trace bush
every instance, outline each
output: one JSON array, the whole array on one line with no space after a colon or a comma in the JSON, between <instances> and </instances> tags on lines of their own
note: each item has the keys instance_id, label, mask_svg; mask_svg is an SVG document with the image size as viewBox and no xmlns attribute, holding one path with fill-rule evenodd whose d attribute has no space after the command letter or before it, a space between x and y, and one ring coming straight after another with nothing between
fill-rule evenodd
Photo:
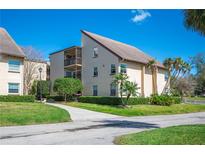
<instances>
[{"instance_id":1,"label":"bush","mask_svg":"<svg viewBox=\"0 0 205 154\"><path fill-rule=\"evenodd\" d=\"M167 95L152 95L150 98L150 104L155 105L169 106L173 104L177 104L181 103L181 102L180 98Z\"/></svg>"},{"instance_id":2,"label":"bush","mask_svg":"<svg viewBox=\"0 0 205 154\"><path fill-rule=\"evenodd\" d=\"M149 98L147 97L131 97L128 102L129 105L133 105L144 104L149 104Z\"/></svg>"},{"instance_id":3,"label":"bush","mask_svg":"<svg viewBox=\"0 0 205 154\"><path fill-rule=\"evenodd\" d=\"M79 98L79 102L86 103L102 104L103 105L121 105L121 99L118 97L111 97L95 96L82 96L80 97ZM148 98L138 97L132 97L131 99L130 97L128 104L131 105L143 104L147 104L149 103L149 99ZM125 97L124 99L126 99Z\"/></svg>"},{"instance_id":4,"label":"bush","mask_svg":"<svg viewBox=\"0 0 205 154\"><path fill-rule=\"evenodd\" d=\"M39 100L40 98L40 93L42 93L42 98L46 98L50 93L51 82L49 81L38 81L37 84L37 91L36 95Z\"/></svg>"},{"instance_id":5,"label":"bush","mask_svg":"<svg viewBox=\"0 0 205 154\"><path fill-rule=\"evenodd\" d=\"M46 96L47 100L51 99L55 101L64 101L64 96L47 96L47 98Z\"/></svg>"},{"instance_id":6,"label":"bush","mask_svg":"<svg viewBox=\"0 0 205 154\"><path fill-rule=\"evenodd\" d=\"M59 94L59 95L63 95L64 97L65 103L67 100L67 96L68 98L74 96L76 94L80 93L82 91L83 87L81 80L72 78L59 78L55 80L53 90Z\"/></svg>"},{"instance_id":7,"label":"bush","mask_svg":"<svg viewBox=\"0 0 205 154\"><path fill-rule=\"evenodd\" d=\"M0 102L34 102L35 101L35 97L33 95L19 96L11 95L7 95L9 96L0 96Z\"/></svg>"}]
</instances>

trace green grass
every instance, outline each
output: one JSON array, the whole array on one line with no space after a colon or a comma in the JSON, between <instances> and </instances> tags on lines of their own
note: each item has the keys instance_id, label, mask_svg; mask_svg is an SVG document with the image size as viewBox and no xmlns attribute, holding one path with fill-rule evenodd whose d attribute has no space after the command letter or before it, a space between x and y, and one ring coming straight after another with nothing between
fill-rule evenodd
<instances>
[{"instance_id":1,"label":"green grass","mask_svg":"<svg viewBox=\"0 0 205 154\"><path fill-rule=\"evenodd\" d=\"M114 141L115 144L119 144L138 145L204 145L205 143L205 126L204 124L202 125L191 125L177 126L164 128L160 128L148 131L126 135L121 136L116 138Z\"/></svg>"},{"instance_id":2,"label":"green grass","mask_svg":"<svg viewBox=\"0 0 205 154\"><path fill-rule=\"evenodd\" d=\"M113 114L115 115L126 116L137 116L156 115L177 114L184 113L198 112L205 111L205 105L201 105L183 104L177 104L169 106L165 106L149 105L134 105L130 108L122 108L115 106L104 105L94 104L85 103L73 102L69 102L71 103L66 103L66 105L77 107L90 110L95 111Z\"/></svg>"},{"instance_id":3,"label":"green grass","mask_svg":"<svg viewBox=\"0 0 205 154\"><path fill-rule=\"evenodd\" d=\"M205 97L185 97L189 100L193 100L198 101L196 100L201 101L205 101Z\"/></svg>"},{"instance_id":4,"label":"green grass","mask_svg":"<svg viewBox=\"0 0 205 154\"><path fill-rule=\"evenodd\" d=\"M40 103L25 103L4 102L0 102L0 126L4 126L21 125L35 124L52 123L63 122L70 121L70 117L68 112L62 109L52 106Z\"/></svg>"}]
</instances>

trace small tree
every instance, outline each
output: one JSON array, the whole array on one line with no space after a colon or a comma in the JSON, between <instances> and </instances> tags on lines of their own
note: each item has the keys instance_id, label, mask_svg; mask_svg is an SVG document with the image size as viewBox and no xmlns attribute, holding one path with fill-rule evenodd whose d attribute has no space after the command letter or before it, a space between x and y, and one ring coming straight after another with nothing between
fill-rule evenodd
<instances>
[{"instance_id":1,"label":"small tree","mask_svg":"<svg viewBox=\"0 0 205 154\"><path fill-rule=\"evenodd\" d=\"M40 94L41 94L43 98L44 98L50 94L50 92L51 82L49 81L37 81L37 94L36 94L38 99L39 97L40 99Z\"/></svg>"},{"instance_id":2,"label":"small tree","mask_svg":"<svg viewBox=\"0 0 205 154\"><path fill-rule=\"evenodd\" d=\"M128 81L128 77L127 74L125 74L119 73L121 74L116 74L114 77L113 84L118 85L119 85L120 93L121 101L123 106L126 106L131 95L132 96L136 96L138 94L137 90L139 89L136 83ZM125 91L126 93L126 100L124 103L123 94Z\"/></svg>"},{"instance_id":3,"label":"small tree","mask_svg":"<svg viewBox=\"0 0 205 154\"><path fill-rule=\"evenodd\" d=\"M124 85L128 78L127 74L125 74L119 73L121 74L116 74L114 77L113 84L117 85L118 86L119 84L120 93L121 101L124 106L123 95Z\"/></svg>"},{"instance_id":4,"label":"small tree","mask_svg":"<svg viewBox=\"0 0 205 154\"><path fill-rule=\"evenodd\" d=\"M81 81L77 79L71 78L58 78L60 79L56 79L54 83L54 87L53 90L59 94L64 96L65 103L67 101L67 97L72 97L72 96L80 91L82 91L83 87Z\"/></svg>"},{"instance_id":5,"label":"small tree","mask_svg":"<svg viewBox=\"0 0 205 154\"><path fill-rule=\"evenodd\" d=\"M124 88L127 93L127 99L126 100L128 104L128 101L131 95L132 96L137 96L139 94L138 89L140 89L136 83L128 81L126 81L124 85Z\"/></svg>"}]
</instances>

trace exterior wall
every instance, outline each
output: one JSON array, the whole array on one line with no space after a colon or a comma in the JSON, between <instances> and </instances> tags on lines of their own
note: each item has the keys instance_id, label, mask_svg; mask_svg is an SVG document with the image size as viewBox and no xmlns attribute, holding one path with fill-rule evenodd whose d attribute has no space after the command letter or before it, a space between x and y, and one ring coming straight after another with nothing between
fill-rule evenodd
<instances>
[{"instance_id":1,"label":"exterior wall","mask_svg":"<svg viewBox=\"0 0 205 154\"><path fill-rule=\"evenodd\" d=\"M91 39L87 36L83 34L82 35L82 77L83 87L84 85L83 95L93 95L93 85L97 85L98 87L98 95L101 96L110 96L110 85L113 80L113 78L110 74L110 66L111 64L115 64L117 69L116 72L120 72L120 64L122 63L127 64L127 70L128 80L137 83L139 88L141 88L142 84L142 79L141 81L142 75L142 64L134 62L122 61L119 60L119 58L103 47ZM146 98L152 94L153 87L152 80L152 73L150 69L146 67L145 66L144 83L144 92ZM161 93L165 84L164 75L165 77L165 71L162 69L158 69L157 78L157 83L158 93ZM98 56L97 58L93 58L93 49L97 47L98 49ZM98 75L97 77L93 77L93 69L94 67L98 67ZM138 92L141 93L141 89L139 89ZM117 91L117 96L119 96L119 94Z\"/></svg>"},{"instance_id":2,"label":"exterior wall","mask_svg":"<svg viewBox=\"0 0 205 154\"><path fill-rule=\"evenodd\" d=\"M52 86L55 80L56 79L60 77L64 77L64 52L62 52L64 51L60 52L50 55L50 79L52 82Z\"/></svg>"},{"instance_id":3,"label":"exterior wall","mask_svg":"<svg viewBox=\"0 0 205 154\"><path fill-rule=\"evenodd\" d=\"M0 95L8 95L8 83L19 83L19 95L23 95L23 76L24 62L23 58L14 57L5 55L0 55ZM9 71L8 64L8 60L10 59L19 60L21 61L20 68L20 72L9 72L8 69Z\"/></svg>"},{"instance_id":4,"label":"exterior wall","mask_svg":"<svg viewBox=\"0 0 205 154\"><path fill-rule=\"evenodd\" d=\"M119 62L119 58L113 54L109 51L108 51L103 47L88 37L86 35L82 34L82 80L84 88L83 93L83 95L93 95L93 88L92 90L93 85L97 85L98 87L98 95L101 96L110 96L110 85L113 79L113 75L110 75L110 70L111 64L115 64L116 68L117 73L118 72ZM98 56L97 58L93 58L93 49L97 47L98 49ZM98 77L93 77L93 69L94 67L98 67Z\"/></svg>"},{"instance_id":5,"label":"exterior wall","mask_svg":"<svg viewBox=\"0 0 205 154\"><path fill-rule=\"evenodd\" d=\"M152 81L152 76L151 69L150 69L146 67L145 69L144 80L144 91L145 97L147 97L151 95L152 93L153 86Z\"/></svg>"},{"instance_id":6,"label":"exterior wall","mask_svg":"<svg viewBox=\"0 0 205 154\"><path fill-rule=\"evenodd\" d=\"M47 78L47 64L43 62L28 61L26 59L24 62L24 71L26 71L26 66L27 64L29 70L29 65L33 66L31 67L34 68L33 76L33 80L40 80L40 73L38 69L41 68L42 68L41 76L41 80L46 80Z\"/></svg>"},{"instance_id":7,"label":"exterior wall","mask_svg":"<svg viewBox=\"0 0 205 154\"><path fill-rule=\"evenodd\" d=\"M24 94L27 95L28 95L29 91L30 90L34 80L40 80L40 75L39 68L42 68L41 76L41 80L47 80L47 63L34 61L26 60L24 62Z\"/></svg>"},{"instance_id":8,"label":"exterior wall","mask_svg":"<svg viewBox=\"0 0 205 154\"><path fill-rule=\"evenodd\" d=\"M129 81L137 83L138 87L142 88L141 87L141 70L142 72L141 68L141 64L132 62L124 62L126 64L127 64L127 74L129 78L128 79ZM141 93L141 89L139 89L138 92ZM122 63L124 63L122 62L120 62Z\"/></svg>"},{"instance_id":9,"label":"exterior wall","mask_svg":"<svg viewBox=\"0 0 205 154\"><path fill-rule=\"evenodd\" d=\"M158 90L158 93L161 94L166 83L165 77L166 71L167 70L161 69L159 67L157 75L157 84L158 88L157 86Z\"/></svg>"}]
</instances>

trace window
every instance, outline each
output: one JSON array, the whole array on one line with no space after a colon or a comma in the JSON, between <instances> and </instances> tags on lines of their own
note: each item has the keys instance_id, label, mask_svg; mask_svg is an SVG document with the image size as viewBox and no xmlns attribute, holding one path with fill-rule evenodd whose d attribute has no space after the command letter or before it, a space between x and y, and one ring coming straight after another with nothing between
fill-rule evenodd
<instances>
[{"instance_id":1,"label":"window","mask_svg":"<svg viewBox=\"0 0 205 154\"><path fill-rule=\"evenodd\" d=\"M98 76L98 69L99 68L95 67L94 68L93 76L96 77Z\"/></svg>"},{"instance_id":2,"label":"window","mask_svg":"<svg viewBox=\"0 0 205 154\"><path fill-rule=\"evenodd\" d=\"M111 75L116 73L116 69L115 64L111 64Z\"/></svg>"},{"instance_id":3,"label":"window","mask_svg":"<svg viewBox=\"0 0 205 154\"><path fill-rule=\"evenodd\" d=\"M97 96L98 94L98 89L97 85L93 85L93 96Z\"/></svg>"},{"instance_id":4,"label":"window","mask_svg":"<svg viewBox=\"0 0 205 154\"><path fill-rule=\"evenodd\" d=\"M120 64L120 73L127 73L127 65L125 64Z\"/></svg>"},{"instance_id":5,"label":"window","mask_svg":"<svg viewBox=\"0 0 205 154\"><path fill-rule=\"evenodd\" d=\"M94 58L98 57L98 48L96 46L93 50L93 58Z\"/></svg>"},{"instance_id":6,"label":"window","mask_svg":"<svg viewBox=\"0 0 205 154\"><path fill-rule=\"evenodd\" d=\"M110 96L116 96L116 85L115 84L111 84L110 87Z\"/></svg>"},{"instance_id":7,"label":"window","mask_svg":"<svg viewBox=\"0 0 205 154\"><path fill-rule=\"evenodd\" d=\"M19 72L20 70L20 61L18 60L9 60L8 63L9 67L9 71L15 72Z\"/></svg>"},{"instance_id":8,"label":"window","mask_svg":"<svg viewBox=\"0 0 205 154\"><path fill-rule=\"evenodd\" d=\"M8 86L8 93L19 93L19 83L9 83Z\"/></svg>"}]
</instances>

